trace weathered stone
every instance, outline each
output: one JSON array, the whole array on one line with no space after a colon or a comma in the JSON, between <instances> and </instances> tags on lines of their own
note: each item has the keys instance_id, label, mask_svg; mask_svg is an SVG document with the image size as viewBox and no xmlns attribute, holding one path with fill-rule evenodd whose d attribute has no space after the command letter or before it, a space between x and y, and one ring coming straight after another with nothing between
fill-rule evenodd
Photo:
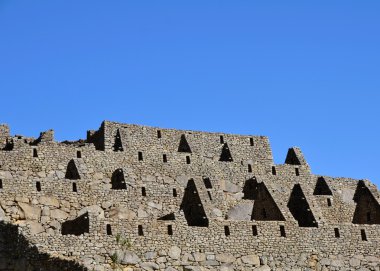
<instances>
[{"instance_id":1,"label":"weathered stone","mask_svg":"<svg viewBox=\"0 0 380 271\"><path fill-rule=\"evenodd\" d=\"M113 219L126 219L131 220L136 218L136 213L129 209L121 207L114 207L116 208L111 208L109 212L109 217Z\"/></svg>"},{"instance_id":2,"label":"weathered stone","mask_svg":"<svg viewBox=\"0 0 380 271\"><path fill-rule=\"evenodd\" d=\"M50 217L54 219L63 220L67 219L69 217L68 213L65 212L59 209L53 209L55 210L50 210Z\"/></svg>"},{"instance_id":3,"label":"weathered stone","mask_svg":"<svg viewBox=\"0 0 380 271\"><path fill-rule=\"evenodd\" d=\"M148 201L147 205L153 208L160 210L162 210L162 204L159 203L149 202Z\"/></svg>"},{"instance_id":4,"label":"weathered stone","mask_svg":"<svg viewBox=\"0 0 380 271\"><path fill-rule=\"evenodd\" d=\"M149 251L151 252L146 252L145 255L145 259L150 260L156 257L157 255L157 253L153 251Z\"/></svg>"},{"instance_id":5,"label":"weathered stone","mask_svg":"<svg viewBox=\"0 0 380 271\"><path fill-rule=\"evenodd\" d=\"M216 254L216 260L223 263L231 263L235 261L236 259L233 255L225 253L221 253L223 254Z\"/></svg>"},{"instance_id":6,"label":"weathered stone","mask_svg":"<svg viewBox=\"0 0 380 271\"><path fill-rule=\"evenodd\" d=\"M248 255L241 257L241 259L243 263L252 265L256 266L260 266L260 260L259 256L252 254L250 255Z\"/></svg>"},{"instance_id":7,"label":"weathered stone","mask_svg":"<svg viewBox=\"0 0 380 271\"><path fill-rule=\"evenodd\" d=\"M153 262L143 262L145 263L141 263L141 267L145 270L150 271L155 270L159 270L159 265Z\"/></svg>"},{"instance_id":8,"label":"weathered stone","mask_svg":"<svg viewBox=\"0 0 380 271\"><path fill-rule=\"evenodd\" d=\"M137 254L131 251L124 251L120 257L121 260L119 261L123 264L127 264L125 265L131 264L133 265L138 263L140 262L140 258L137 255Z\"/></svg>"},{"instance_id":9,"label":"weathered stone","mask_svg":"<svg viewBox=\"0 0 380 271\"><path fill-rule=\"evenodd\" d=\"M88 213L97 217L101 219L104 218L104 212L102 208L100 206L96 205L92 205L81 209L78 213L78 216L80 216L86 213Z\"/></svg>"},{"instance_id":10,"label":"weathered stone","mask_svg":"<svg viewBox=\"0 0 380 271\"><path fill-rule=\"evenodd\" d=\"M58 199L52 196L42 196L39 198L39 202L44 205L50 206L58 208L59 207L59 203Z\"/></svg>"},{"instance_id":11,"label":"weathered stone","mask_svg":"<svg viewBox=\"0 0 380 271\"><path fill-rule=\"evenodd\" d=\"M169 257L172 257L170 258L177 260L175 259L179 259L181 254L181 250L180 248L176 246L172 246L169 250L168 253Z\"/></svg>"},{"instance_id":12,"label":"weathered stone","mask_svg":"<svg viewBox=\"0 0 380 271\"><path fill-rule=\"evenodd\" d=\"M6 219L6 215L3 209L0 207L0 221L2 221Z\"/></svg>"},{"instance_id":13,"label":"weathered stone","mask_svg":"<svg viewBox=\"0 0 380 271\"><path fill-rule=\"evenodd\" d=\"M201 262L206 260L206 255L203 253L195 253L197 252L191 254L193 255L195 261L197 262Z\"/></svg>"},{"instance_id":14,"label":"weathered stone","mask_svg":"<svg viewBox=\"0 0 380 271\"><path fill-rule=\"evenodd\" d=\"M45 231L44 227L39 223L34 221L29 221L28 223L31 234L34 235L41 233Z\"/></svg>"},{"instance_id":15,"label":"weathered stone","mask_svg":"<svg viewBox=\"0 0 380 271\"><path fill-rule=\"evenodd\" d=\"M38 207L27 204L28 203L19 202L18 204L22 211L23 211L24 215L27 220L39 220L39 219L41 215L41 209Z\"/></svg>"},{"instance_id":16,"label":"weathered stone","mask_svg":"<svg viewBox=\"0 0 380 271\"><path fill-rule=\"evenodd\" d=\"M360 262L362 262L358 259L356 258L352 258L349 260L350 266L355 267L360 266Z\"/></svg>"},{"instance_id":17,"label":"weathered stone","mask_svg":"<svg viewBox=\"0 0 380 271\"><path fill-rule=\"evenodd\" d=\"M243 202L233 207L229 210L227 215L229 219L234 220L243 220L250 221L251 219L252 211L253 207L253 203L251 202Z\"/></svg>"},{"instance_id":18,"label":"weathered stone","mask_svg":"<svg viewBox=\"0 0 380 271\"><path fill-rule=\"evenodd\" d=\"M223 190L227 192L234 193L240 192L240 187L236 185L229 181L225 180L224 182L224 186Z\"/></svg>"},{"instance_id":19,"label":"weathered stone","mask_svg":"<svg viewBox=\"0 0 380 271\"><path fill-rule=\"evenodd\" d=\"M342 260L338 259L332 259L330 263L331 266L336 267L342 267L344 266L344 262Z\"/></svg>"},{"instance_id":20,"label":"weathered stone","mask_svg":"<svg viewBox=\"0 0 380 271\"><path fill-rule=\"evenodd\" d=\"M267 265L263 265L263 266L253 269L255 271L271 271L271 268ZM294 271L296 271L295 269ZM300 269L299 271L301 271Z\"/></svg>"}]
</instances>

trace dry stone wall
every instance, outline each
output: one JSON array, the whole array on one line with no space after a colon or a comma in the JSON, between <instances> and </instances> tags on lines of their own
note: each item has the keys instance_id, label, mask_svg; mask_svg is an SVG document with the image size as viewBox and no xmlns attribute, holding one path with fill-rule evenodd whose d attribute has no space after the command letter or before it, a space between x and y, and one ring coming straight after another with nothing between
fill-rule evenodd
<instances>
[{"instance_id":1,"label":"dry stone wall","mask_svg":"<svg viewBox=\"0 0 380 271\"><path fill-rule=\"evenodd\" d=\"M165 129L104 121L98 131L88 131L86 140L55 142L53 130L41 133L39 138L10 135L7 125L0 125L0 240L0 270L238 270L380 270L380 194L376 187L368 181L313 175L299 147L290 148L284 164L274 165L268 138L263 136L246 136Z\"/></svg>"}]
</instances>

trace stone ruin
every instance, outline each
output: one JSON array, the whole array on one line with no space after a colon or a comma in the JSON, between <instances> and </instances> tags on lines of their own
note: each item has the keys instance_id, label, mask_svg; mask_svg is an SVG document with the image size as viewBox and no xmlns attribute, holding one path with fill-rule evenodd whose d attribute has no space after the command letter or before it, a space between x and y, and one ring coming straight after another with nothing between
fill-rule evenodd
<instances>
[{"instance_id":1,"label":"stone ruin","mask_svg":"<svg viewBox=\"0 0 380 271\"><path fill-rule=\"evenodd\" d=\"M86 140L55 142L53 130L41 133L39 138L11 136L7 125L0 125L0 270L98 270L166 270L362 270L380 270L380 194L375 185L366 180L313 175L300 149L295 147L289 149L284 164L274 164L268 138L263 136L249 136L164 129L104 121L98 131L88 131Z\"/></svg>"}]
</instances>

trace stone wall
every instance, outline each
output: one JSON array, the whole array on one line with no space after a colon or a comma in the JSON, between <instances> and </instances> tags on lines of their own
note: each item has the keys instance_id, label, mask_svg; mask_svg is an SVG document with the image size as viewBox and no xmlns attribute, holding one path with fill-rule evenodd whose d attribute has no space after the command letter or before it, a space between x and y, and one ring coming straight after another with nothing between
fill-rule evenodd
<instances>
[{"instance_id":1,"label":"stone wall","mask_svg":"<svg viewBox=\"0 0 380 271\"><path fill-rule=\"evenodd\" d=\"M0 270L55 270L51 261L42 260L46 255L60 261L60 270L74 270L73 261L78 269L101 270L121 269L128 270L353 270L379 270L380 257L379 190L368 181L314 175L299 148L290 148L284 164L274 165L268 138L263 136L245 136L164 129L104 121L98 131L87 131L87 139L74 142L54 142L52 130L40 135L40 140L21 136L13 137L8 135L5 140L13 143L12 149L0 151L0 217L8 227L17 227L20 236L25 239L24 245L1 250L9 241L0 237ZM17 261L4 260L19 250L25 251ZM354 221L354 214L362 220Z\"/></svg>"}]
</instances>

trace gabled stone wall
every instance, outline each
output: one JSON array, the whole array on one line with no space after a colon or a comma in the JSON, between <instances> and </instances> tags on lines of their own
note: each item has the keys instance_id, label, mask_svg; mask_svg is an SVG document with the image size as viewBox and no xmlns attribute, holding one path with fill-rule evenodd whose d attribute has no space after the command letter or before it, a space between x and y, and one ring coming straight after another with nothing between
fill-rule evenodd
<instances>
[{"instance_id":1,"label":"gabled stone wall","mask_svg":"<svg viewBox=\"0 0 380 271\"><path fill-rule=\"evenodd\" d=\"M246 136L165 129L104 121L98 131L88 131L86 140L55 142L52 131L41 135L40 139L4 134L4 142L13 142L12 149L0 150L0 220L10 227L17 227L19 233L27 242L22 246L12 246L0 251L0 263L14 253L20 255L14 261L7 259L7 264L0 265L0 270L56 270L51 264L56 258L60 259L60 270L73 270L73 262L78 264L77 269L102 270L120 269L127 270L359 270L379 270L380 252L380 226L378 220L379 191L369 181L314 175L300 149L296 147L290 148L284 164L274 165L268 138L261 136ZM329 193L316 192L316 185L322 178ZM353 200L364 184L366 191L360 200ZM367 210L364 204L369 192L372 206ZM353 223L355 212L360 214L359 223ZM6 246L7 240L0 237L0 248ZM305 217L309 223L300 223ZM46 255L53 258L46 262Z\"/></svg>"}]
</instances>

